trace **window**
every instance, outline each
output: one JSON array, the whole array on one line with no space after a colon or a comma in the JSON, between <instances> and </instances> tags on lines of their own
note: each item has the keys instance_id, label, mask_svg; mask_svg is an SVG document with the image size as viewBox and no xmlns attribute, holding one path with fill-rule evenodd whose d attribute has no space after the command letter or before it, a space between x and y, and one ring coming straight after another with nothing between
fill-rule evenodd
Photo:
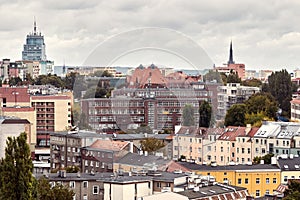
<instances>
[{"instance_id":1,"label":"window","mask_svg":"<svg viewBox=\"0 0 300 200\"><path fill-rule=\"evenodd\" d=\"M266 190L266 194L269 195L270 194L270 190Z\"/></svg>"},{"instance_id":2,"label":"window","mask_svg":"<svg viewBox=\"0 0 300 200\"><path fill-rule=\"evenodd\" d=\"M156 186L157 184L157 188L161 188L161 183L159 182L157 182Z\"/></svg>"},{"instance_id":3,"label":"window","mask_svg":"<svg viewBox=\"0 0 300 200\"><path fill-rule=\"evenodd\" d=\"M260 196L260 190L256 190L256 195L257 197Z\"/></svg>"},{"instance_id":4,"label":"window","mask_svg":"<svg viewBox=\"0 0 300 200\"><path fill-rule=\"evenodd\" d=\"M256 184L259 184L260 182L260 178L256 178Z\"/></svg>"},{"instance_id":5,"label":"window","mask_svg":"<svg viewBox=\"0 0 300 200\"><path fill-rule=\"evenodd\" d=\"M242 179L240 177L238 180L238 184L241 184L242 183Z\"/></svg>"},{"instance_id":6,"label":"window","mask_svg":"<svg viewBox=\"0 0 300 200\"><path fill-rule=\"evenodd\" d=\"M277 182L276 178L273 178L273 183L276 184Z\"/></svg>"},{"instance_id":7,"label":"window","mask_svg":"<svg viewBox=\"0 0 300 200\"><path fill-rule=\"evenodd\" d=\"M99 194L99 186L93 186L93 194Z\"/></svg>"},{"instance_id":8,"label":"window","mask_svg":"<svg viewBox=\"0 0 300 200\"><path fill-rule=\"evenodd\" d=\"M224 172L224 175L227 175L227 172Z\"/></svg>"},{"instance_id":9,"label":"window","mask_svg":"<svg viewBox=\"0 0 300 200\"><path fill-rule=\"evenodd\" d=\"M239 148L237 148L237 153L239 153Z\"/></svg>"},{"instance_id":10,"label":"window","mask_svg":"<svg viewBox=\"0 0 300 200\"><path fill-rule=\"evenodd\" d=\"M69 185L71 189L72 188L75 188L75 181L70 181Z\"/></svg>"},{"instance_id":11,"label":"window","mask_svg":"<svg viewBox=\"0 0 300 200\"><path fill-rule=\"evenodd\" d=\"M83 200L88 200L88 195L86 194L83 195Z\"/></svg>"},{"instance_id":12,"label":"window","mask_svg":"<svg viewBox=\"0 0 300 200\"><path fill-rule=\"evenodd\" d=\"M288 177L286 176L284 176L284 182L287 182Z\"/></svg>"},{"instance_id":13,"label":"window","mask_svg":"<svg viewBox=\"0 0 300 200\"><path fill-rule=\"evenodd\" d=\"M243 147L242 149L242 153L244 154L245 153L245 149Z\"/></svg>"},{"instance_id":14,"label":"window","mask_svg":"<svg viewBox=\"0 0 300 200\"><path fill-rule=\"evenodd\" d=\"M83 181L83 188L88 188L88 181Z\"/></svg>"},{"instance_id":15,"label":"window","mask_svg":"<svg viewBox=\"0 0 300 200\"><path fill-rule=\"evenodd\" d=\"M245 184L248 184L249 182L248 178L245 178Z\"/></svg>"},{"instance_id":16,"label":"window","mask_svg":"<svg viewBox=\"0 0 300 200\"><path fill-rule=\"evenodd\" d=\"M221 147L221 152L223 152L223 147Z\"/></svg>"},{"instance_id":17,"label":"window","mask_svg":"<svg viewBox=\"0 0 300 200\"><path fill-rule=\"evenodd\" d=\"M270 179L268 178L266 178L266 184L269 184L270 183Z\"/></svg>"},{"instance_id":18,"label":"window","mask_svg":"<svg viewBox=\"0 0 300 200\"><path fill-rule=\"evenodd\" d=\"M232 147L235 147L235 143L232 143Z\"/></svg>"},{"instance_id":19,"label":"window","mask_svg":"<svg viewBox=\"0 0 300 200\"><path fill-rule=\"evenodd\" d=\"M247 150L248 154L252 153L251 152L251 149L249 147Z\"/></svg>"}]
</instances>

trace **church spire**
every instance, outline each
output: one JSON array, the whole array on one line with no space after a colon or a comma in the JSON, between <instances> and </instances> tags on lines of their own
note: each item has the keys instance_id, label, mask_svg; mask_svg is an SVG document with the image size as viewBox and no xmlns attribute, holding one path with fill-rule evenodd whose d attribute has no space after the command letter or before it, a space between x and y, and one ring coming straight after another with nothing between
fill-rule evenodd
<instances>
[{"instance_id":1,"label":"church spire","mask_svg":"<svg viewBox=\"0 0 300 200\"><path fill-rule=\"evenodd\" d=\"M233 50L232 45L232 41L231 39L230 46L229 59L228 64L234 64L233 57Z\"/></svg>"}]
</instances>

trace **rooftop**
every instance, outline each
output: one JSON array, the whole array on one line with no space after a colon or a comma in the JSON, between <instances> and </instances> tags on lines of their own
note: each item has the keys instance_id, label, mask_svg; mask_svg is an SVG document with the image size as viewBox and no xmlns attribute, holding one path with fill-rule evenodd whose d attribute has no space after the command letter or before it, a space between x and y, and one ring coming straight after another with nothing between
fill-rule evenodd
<instances>
[{"instance_id":1,"label":"rooftop","mask_svg":"<svg viewBox=\"0 0 300 200\"><path fill-rule=\"evenodd\" d=\"M188 169L192 170L207 171L237 171L244 170L248 171L263 170L271 170L280 171L280 169L275 165L264 164L250 165L240 165L242 164L236 165L217 166L201 165L195 163L183 162L179 162L180 164Z\"/></svg>"}]
</instances>

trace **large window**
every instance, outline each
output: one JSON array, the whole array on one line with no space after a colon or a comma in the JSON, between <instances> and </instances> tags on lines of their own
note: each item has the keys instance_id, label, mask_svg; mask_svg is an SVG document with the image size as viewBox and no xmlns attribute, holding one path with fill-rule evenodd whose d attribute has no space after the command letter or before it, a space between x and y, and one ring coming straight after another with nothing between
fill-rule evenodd
<instances>
[{"instance_id":1,"label":"large window","mask_svg":"<svg viewBox=\"0 0 300 200\"><path fill-rule=\"evenodd\" d=\"M269 184L270 183L270 179L268 178L266 178L266 184Z\"/></svg>"},{"instance_id":2,"label":"large window","mask_svg":"<svg viewBox=\"0 0 300 200\"><path fill-rule=\"evenodd\" d=\"M72 187L74 190L75 186L75 181L70 181L69 185L71 189Z\"/></svg>"}]
</instances>

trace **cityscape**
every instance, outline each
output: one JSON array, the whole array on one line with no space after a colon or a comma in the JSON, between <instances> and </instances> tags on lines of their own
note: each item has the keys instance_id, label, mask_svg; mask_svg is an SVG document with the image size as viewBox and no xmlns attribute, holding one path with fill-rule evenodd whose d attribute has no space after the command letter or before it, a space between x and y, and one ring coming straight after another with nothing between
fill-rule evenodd
<instances>
[{"instance_id":1,"label":"cityscape","mask_svg":"<svg viewBox=\"0 0 300 200\"><path fill-rule=\"evenodd\" d=\"M260 45L270 45L267 41L253 44L257 49L246 54L247 45L243 39L254 39L245 34L245 38L239 33L224 37L215 54L209 57L207 51L211 53L215 47L205 48L200 46L202 39L186 35L175 28L166 26L154 27L150 22L145 27L114 32L112 27L111 37L98 36L102 42L94 42L89 55L85 54L87 40L78 36L82 48L72 47L64 53L54 41L53 36L48 36L47 31L54 28L42 23L49 20L41 14L24 20L31 22L31 26L26 26L28 32L22 32L20 47L5 51L0 50L0 132L2 136L0 142L0 199L11 199L122 200L154 200L158 199L209 200L300 199L300 70L297 66L297 57L286 48L292 62L283 64L286 54L278 56L270 46L270 54L261 53ZM72 5L46 2L51 12L64 9L67 23L70 14L78 9L78 14L102 5L95 2L85 3L77 1ZM119 3L117 8L111 4L107 9L118 9L128 12L137 9L145 9L144 5ZM176 10L179 3L174 7L163 2L160 6L165 9L169 6ZM31 0L28 5L47 10L39 3L32 5ZM212 3L200 4L210 11ZM281 39L286 39L287 35L292 38L291 33L285 32ZM78 34L85 25L79 23ZM162 13L161 21L169 18ZM258 53L264 58L252 57ZM246 8L240 4L241 13ZM67 27L62 27L62 31L68 32ZM272 40L279 47L282 43ZM277 3L271 8L278 9ZM252 12L250 18L256 20ZM291 7L284 3L285 9ZM146 13L140 16L148 18ZM90 36L86 28L86 37ZM278 24L282 17L278 16ZM150 5L157 9L157 5Z\"/></svg>"}]
</instances>

